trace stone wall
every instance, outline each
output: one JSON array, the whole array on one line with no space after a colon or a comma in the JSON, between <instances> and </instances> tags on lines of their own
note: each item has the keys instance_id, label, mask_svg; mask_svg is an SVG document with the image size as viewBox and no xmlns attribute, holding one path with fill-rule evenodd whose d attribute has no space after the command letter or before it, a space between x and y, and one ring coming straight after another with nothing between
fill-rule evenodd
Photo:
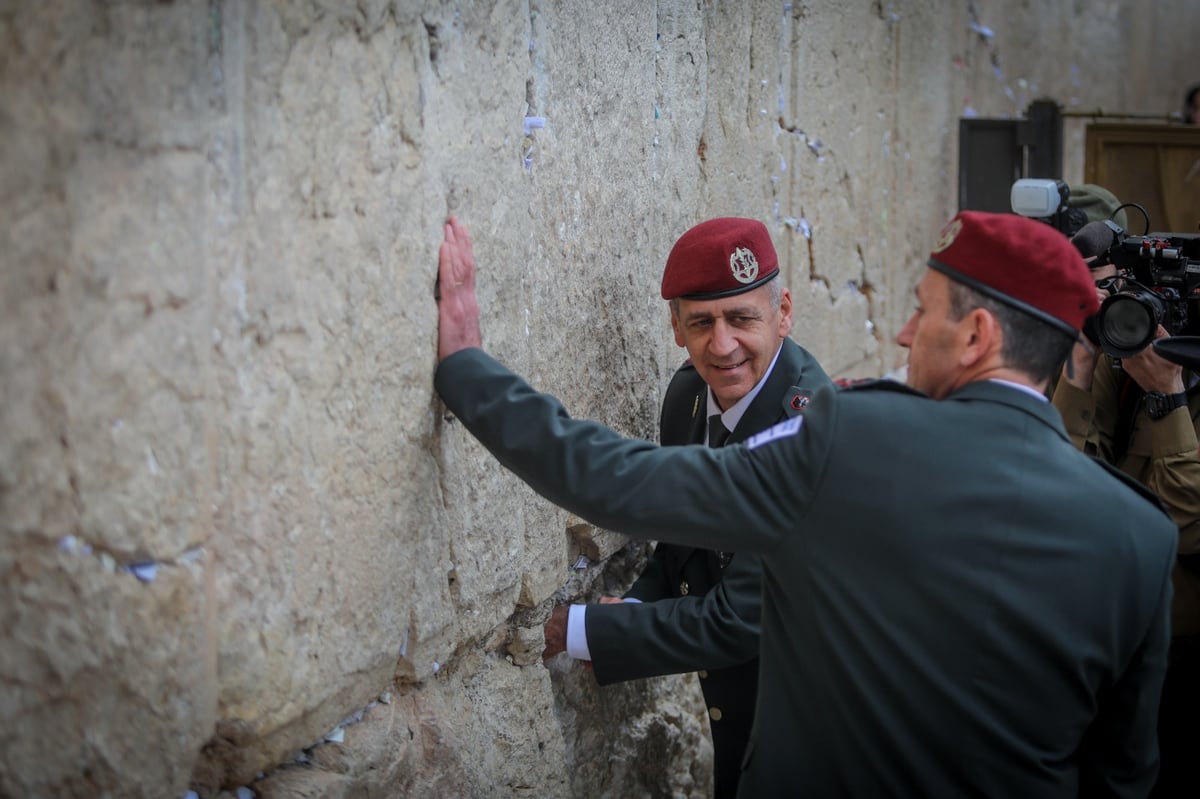
<instances>
[{"instance_id":1,"label":"stone wall","mask_svg":"<svg viewBox=\"0 0 1200 799\"><path fill-rule=\"evenodd\" d=\"M540 664L541 625L554 601L622 591L648 550L552 508L502 470L448 417L430 388L435 356L434 264L444 218L460 215L477 242L485 347L573 409L636 436L654 437L660 394L683 353L674 346L657 282L671 242L698 220L727 213L761 218L772 230L797 307L795 335L837 376L879 375L905 362L891 337L905 320L930 242L956 207L957 124L960 115L1016 116L1038 96L1074 109L1172 112L1200 71L1194 57L1200 26L1190 0L1143 4L1110 0L881 0L727 3L668 0L108 2L0 1L0 594L0 796L156 797L253 791L257 796L705 796L710 788L705 713L691 676L599 688L584 669L563 659ZM1082 173L1078 137L1067 173Z\"/></svg>"}]
</instances>

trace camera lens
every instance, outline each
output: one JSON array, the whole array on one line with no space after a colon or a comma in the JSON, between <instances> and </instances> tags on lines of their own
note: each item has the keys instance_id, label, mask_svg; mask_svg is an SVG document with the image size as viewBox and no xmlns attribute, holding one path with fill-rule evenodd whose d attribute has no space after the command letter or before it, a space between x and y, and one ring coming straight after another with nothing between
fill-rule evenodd
<instances>
[{"instance_id":1,"label":"camera lens","mask_svg":"<svg viewBox=\"0 0 1200 799\"><path fill-rule=\"evenodd\" d=\"M1137 291L1130 293L1117 293L1105 299L1100 311L1098 324L1101 347L1112 357L1121 358L1132 356L1139 352L1153 340L1160 316L1160 301L1148 292Z\"/></svg>"}]
</instances>

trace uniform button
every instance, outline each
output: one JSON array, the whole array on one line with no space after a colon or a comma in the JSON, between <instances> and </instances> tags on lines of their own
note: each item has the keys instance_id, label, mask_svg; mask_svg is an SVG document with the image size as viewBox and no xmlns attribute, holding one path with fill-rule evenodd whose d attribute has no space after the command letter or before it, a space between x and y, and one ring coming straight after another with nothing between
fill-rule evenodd
<instances>
[{"instance_id":1,"label":"uniform button","mask_svg":"<svg viewBox=\"0 0 1200 799\"><path fill-rule=\"evenodd\" d=\"M681 595L684 596L688 595L689 591L689 584L685 581L681 581L679 589Z\"/></svg>"},{"instance_id":2,"label":"uniform button","mask_svg":"<svg viewBox=\"0 0 1200 799\"><path fill-rule=\"evenodd\" d=\"M706 670L700 670L698 673L699 678L703 679L707 678L708 674Z\"/></svg>"},{"instance_id":3,"label":"uniform button","mask_svg":"<svg viewBox=\"0 0 1200 799\"><path fill-rule=\"evenodd\" d=\"M723 715L721 711L718 707L713 707L709 709L709 715L711 720L716 721L720 721Z\"/></svg>"}]
</instances>

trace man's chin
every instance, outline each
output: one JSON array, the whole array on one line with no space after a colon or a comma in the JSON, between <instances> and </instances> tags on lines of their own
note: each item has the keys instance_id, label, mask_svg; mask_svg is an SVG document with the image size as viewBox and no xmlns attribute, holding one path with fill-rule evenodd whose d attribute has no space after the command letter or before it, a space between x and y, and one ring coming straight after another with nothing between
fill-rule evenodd
<instances>
[{"instance_id":1,"label":"man's chin","mask_svg":"<svg viewBox=\"0 0 1200 799\"><path fill-rule=\"evenodd\" d=\"M718 380L707 383L723 409L727 409L744 397L751 387L740 380L733 380L725 381Z\"/></svg>"}]
</instances>

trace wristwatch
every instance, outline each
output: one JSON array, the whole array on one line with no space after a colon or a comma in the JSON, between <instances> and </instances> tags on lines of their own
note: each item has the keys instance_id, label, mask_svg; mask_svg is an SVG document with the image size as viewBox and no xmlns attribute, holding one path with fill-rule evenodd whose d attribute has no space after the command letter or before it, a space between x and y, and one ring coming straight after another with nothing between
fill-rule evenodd
<instances>
[{"instance_id":1,"label":"wristwatch","mask_svg":"<svg viewBox=\"0 0 1200 799\"><path fill-rule=\"evenodd\" d=\"M1187 405L1187 392L1168 394L1156 391L1147 391L1145 395L1145 408L1148 416L1152 419L1161 419L1173 410Z\"/></svg>"}]
</instances>

